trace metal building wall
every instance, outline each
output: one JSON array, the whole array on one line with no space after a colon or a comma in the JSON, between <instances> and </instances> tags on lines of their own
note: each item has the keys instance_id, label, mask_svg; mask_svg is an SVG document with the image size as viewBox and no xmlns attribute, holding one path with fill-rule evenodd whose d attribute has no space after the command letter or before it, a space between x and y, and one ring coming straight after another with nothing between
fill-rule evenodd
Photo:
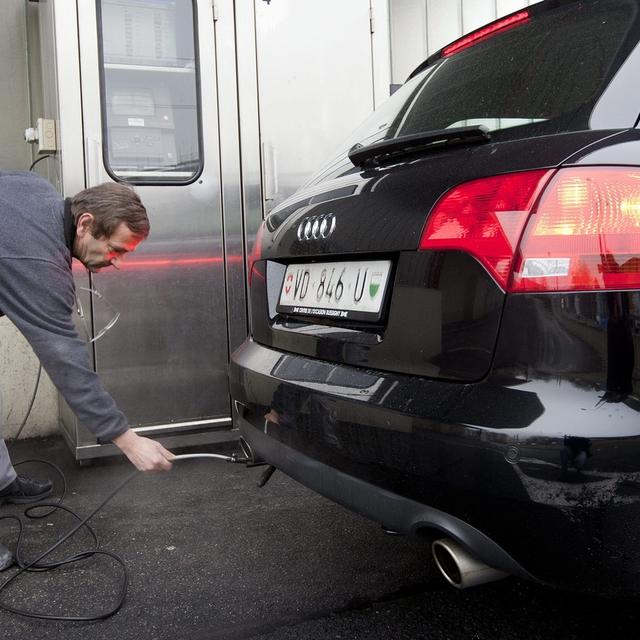
<instances>
[{"instance_id":1,"label":"metal building wall","mask_svg":"<svg viewBox=\"0 0 640 640\"><path fill-rule=\"evenodd\" d=\"M0 41L0 94L2 118L0 122L0 167L8 169L27 169L31 161L30 149L23 139L23 132L29 121L29 110L27 72L27 43L26 6L24 0L4 0L0 5L0 22L3 26Z\"/></svg>"},{"instance_id":2,"label":"metal building wall","mask_svg":"<svg viewBox=\"0 0 640 640\"><path fill-rule=\"evenodd\" d=\"M411 71L428 56L458 37L502 16L535 3L541 0L389 0L390 12L392 70L392 83L397 84L403 83Z\"/></svg>"}]
</instances>

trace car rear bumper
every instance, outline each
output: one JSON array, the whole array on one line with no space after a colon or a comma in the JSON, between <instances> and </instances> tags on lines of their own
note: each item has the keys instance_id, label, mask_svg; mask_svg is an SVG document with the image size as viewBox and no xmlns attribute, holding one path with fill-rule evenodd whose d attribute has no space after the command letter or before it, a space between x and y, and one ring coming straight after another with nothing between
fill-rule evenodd
<instances>
[{"instance_id":1,"label":"car rear bumper","mask_svg":"<svg viewBox=\"0 0 640 640\"><path fill-rule=\"evenodd\" d=\"M599 400L595 390L556 380L532 386L490 379L476 384L452 383L337 365L264 347L249 339L232 355L231 386L241 432L258 455L313 490L393 530L408 534L427 529L456 539L488 564L512 574L564 586L614 593L640 592L640 444L637 409L623 404L605 406L604 411L592 410ZM560 404L552 400L559 392L564 401ZM596 428L603 437L592 437ZM572 419L567 406L575 411Z\"/></svg>"},{"instance_id":2,"label":"car rear bumper","mask_svg":"<svg viewBox=\"0 0 640 640\"><path fill-rule=\"evenodd\" d=\"M244 438L249 442L256 457L267 461L300 483L355 512L381 524L387 530L405 534L419 531L427 528L440 533L440 537L452 537L472 551L483 562L506 573L529 579L535 579L494 542L480 531L452 515L393 493L317 461L271 438L266 431L257 429L245 419L239 416L239 427Z\"/></svg>"}]
</instances>

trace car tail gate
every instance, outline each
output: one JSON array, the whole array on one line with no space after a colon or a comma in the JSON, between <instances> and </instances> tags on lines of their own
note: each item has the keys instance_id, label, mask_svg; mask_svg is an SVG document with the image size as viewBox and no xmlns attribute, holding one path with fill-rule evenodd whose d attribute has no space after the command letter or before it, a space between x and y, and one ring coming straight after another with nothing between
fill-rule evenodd
<instances>
[{"instance_id":1,"label":"car tail gate","mask_svg":"<svg viewBox=\"0 0 640 640\"><path fill-rule=\"evenodd\" d=\"M640 71L640 14L636 0L587 0L570 3L541 3L478 30L433 55L347 142L295 196L268 216L250 260L252 336L255 341L277 349L346 364L463 382L480 380L490 371L507 296L636 289L640 282L639 228L640 218L637 159L580 165L594 151L639 138L636 127L640 104L629 88Z\"/></svg>"}]
</instances>

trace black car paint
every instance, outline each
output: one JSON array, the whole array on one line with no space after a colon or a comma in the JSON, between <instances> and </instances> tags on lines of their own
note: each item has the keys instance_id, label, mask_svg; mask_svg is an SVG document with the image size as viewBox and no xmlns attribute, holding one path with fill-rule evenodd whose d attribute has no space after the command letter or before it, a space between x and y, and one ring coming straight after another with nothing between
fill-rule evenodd
<instances>
[{"instance_id":1,"label":"black car paint","mask_svg":"<svg viewBox=\"0 0 640 640\"><path fill-rule=\"evenodd\" d=\"M241 430L260 455L266 455L256 438L260 432L329 469L446 513L482 532L538 579L570 587L590 588L609 593L636 593L640 587L640 437L640 387L639 360L632 354L640 346L640 314L616 325L619 309L640 308L640 293L622 292L597 294L531 295L510 296L504 316L511 320L502 327L491 374L480 383L462 384L334 364L270 350L251 341L234 355L232 395L244 405ZM422 527L438 527L438 523L427 521L407 523L390 512L374 510L368 514L389 528L407 532ZM317 491L332 494L331 483L339 477L326 470ZM286 407L277 423L264 418L271 410ZM544 335L544 341L532 343L523 338L528 335ZM295 478L296 469L280 464ZM362 505L348 505L361 512Z\"/></svg>"},{"instance_id":2,"label":"black car paint","mask_svg":"<svg viewBox=\"0 0 640 640\"><path fill-rule=\"evenodd\" d=\"M278 257L267 265L263 260L255 266L258 275L252 283L251 327L254 339L262 344L287 351L358 366L457 380L474 381L485 376L491 364L505 296L480 263L467 254L459 252L416 252L419 238L430 210L443 192L465 180L508 171L557 167L575 154L577 148L590 149L603 140L628 139L628 134L592 131L481 145L451 153L437 153L409 162L365 171L353 177L355 192L346 196L312 205L290 206L288 218L276 213L278 224L272 223L273 232L263 235L262 255ZM279 294L284 267L276 277L268 277L267 268L276 271L279 263L303 260L310 254L315 259L337 259L345 254L362 258L371 256L392 258L396 267L384 326L340 323L335 330L325 329L316 335L308 326L314 319L302 324L308 328L301 332L300 319L280 318L269 301L268 282L273 296ZM298 241L297 228L302 218L332 213L339 220L336 232L330 238L309 243Z\"/></svg>"},{"instance_id":3,"label":"black car paint","mask_svg":"<svg viewBox=\"0 0 640 640\"><path fill-rule=\"evenodd\" d=\"M314 203L319 188L270 216L252 283L252 337L232 356L231 385L241 432L260 455L313 489L395 530L405 533L423 531L446 533L464 543L487 563L515 574L563 586L625 596L640 591L640 291L506 295L475 260L459 253L415 252L426 218L442 193L465 180L514 171L576 165L637 165L640 160L640 131L633 129L575 132L520 140L504 140L352 173L325 185L325 193L341 190L338 197ZM383 323L346 326L310 318L283 318L276 315L273 299L281 287L276 275L291 261L378 257L382 254L395 260L394 282ZM338 217L340 233L312 244L297 241L296 224L305 216L332 212ZM418 314L427 280L429 294L443 300L437 328ZM469 283L468 292L483 290L481 303L455 298L449 274ZM440 346L432 338L442 333Z\"/></svg>"}]
</instances>

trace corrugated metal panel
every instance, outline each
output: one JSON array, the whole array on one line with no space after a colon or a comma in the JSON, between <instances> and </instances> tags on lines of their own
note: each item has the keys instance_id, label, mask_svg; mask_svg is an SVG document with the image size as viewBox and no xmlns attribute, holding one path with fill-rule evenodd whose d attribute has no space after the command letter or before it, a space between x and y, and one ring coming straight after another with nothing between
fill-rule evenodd
<instances>
[{"instance_id":1,"label":"corrugated metal panel","mask_svg":"<svg viewBox=\"0 0 640 640\"><path fill-rule=\"evenodd\" d=\"M390 26L392 47L391 52L392 74L392 82L398 84L405 80L409 70L415 67L415 60L426 53L428 44L427 33L425 0L401 0L390 3Z\"/></svg>"},{"instance_id":2,"label":"corrugated metal panel","mask_svg":"<svg viewBox=\"0 0 640 640\"><path fill-rule=\"evenodd\" d=\"M426 0L428 43L427 56L458 37L462 32L463 18L462 9L463 9L461 0L450 1L436 0ZM421 61L416 60L416 65Z\"/></svg>"},{"instance_id":3,"label":"corrugated metal panel","mask_svg":"<svg viewBox=\"0 0 640 640\"><path fill-rule=\"evenodd\" d=\"M463 24L462 33L467 33L476 29L496 19L497 15L495 0L463 0L462 14L463 20Z\"/></svg>"},{"instance_id":4,"label":"corrugated metal panel","mask_svg":"<svg viewBox=\"0 0 640 640\"><path fill-rule=\"evenodd\" d=\"M326 0L319 2L283 0L276 3L255 2L257 41L259 107L265 181L265 208L267 212L288 197L311 176L316 168L334 151L336 146L373 110L374 102L369 1Z\"/></svg>"}]
</instances>

